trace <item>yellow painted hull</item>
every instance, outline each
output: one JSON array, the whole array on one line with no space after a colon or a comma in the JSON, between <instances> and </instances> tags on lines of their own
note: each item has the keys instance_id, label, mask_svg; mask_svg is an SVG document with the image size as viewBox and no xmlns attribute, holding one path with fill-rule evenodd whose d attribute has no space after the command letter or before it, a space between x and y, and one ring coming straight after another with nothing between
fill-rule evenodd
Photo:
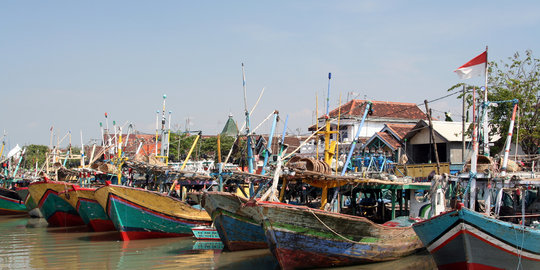
<instances>
[{"instance_id":1,"label":"yellow painted hull","mask_svg":"<svg viewBox=\"0 0 540 270\"><path fill-rule=\"evenodd\" d=\"M207 212L201 209L192 208L189 204L163 194L142 189L113 185L109 185L98 188L95 193L95 197L99 204L103 207L118 231L121 231L122 239L128 240L163 237L188 236L192 235L191 227L211 224L211 219Z\"/></svg>"}]
</instances>

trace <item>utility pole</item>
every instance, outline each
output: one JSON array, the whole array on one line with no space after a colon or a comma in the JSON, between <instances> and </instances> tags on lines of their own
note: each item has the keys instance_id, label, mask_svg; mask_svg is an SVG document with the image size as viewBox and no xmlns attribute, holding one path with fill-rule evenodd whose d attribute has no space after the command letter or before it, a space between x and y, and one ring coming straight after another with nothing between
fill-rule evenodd
<instances>
[{"instance_id":1,"label":"utility pole","mask_svg":"<svg viewBox=\"0 0 540 270\"><path fill-rule=\"evenodd\" d=\"M429 123L429 127L431 136L433 139L434 150L436 159L437 169L437 174L440 175L440 164L438 154L437 147L434 135L433 126L431 118L431 111L428 107L428 101L426 100L424 100L426 111L428 117Z\"/></svg>"}]
</instances>

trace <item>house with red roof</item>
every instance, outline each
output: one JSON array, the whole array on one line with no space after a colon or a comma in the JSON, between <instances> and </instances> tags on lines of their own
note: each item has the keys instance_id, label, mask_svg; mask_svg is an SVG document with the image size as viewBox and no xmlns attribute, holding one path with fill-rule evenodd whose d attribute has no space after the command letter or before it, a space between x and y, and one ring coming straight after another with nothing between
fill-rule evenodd
<instances>
[{"instance_id":1,"label":"house with red roof","mask_svg":"<svg viewBox=\"0 0 540 270\"><path fill-rule=\"evenodd\" d=\"M367 103L371 101L372 107L372 113L368 115L360 132L360 138L366 139L381 131L385 126L385 124L415 124L422 119L427 119L426 115L415 103L410 103L383 101L378 101L358 100L354 99L329 112L329 117L335 119L340 118L339 123L339 141L343 143L352 141L358 130ZM332 121L331 126L332 132L338 129L338 121ZM325 117L319 118L319 126L324 125ZM315 126L311 126L309 130L315 130ZM335 139L336 135L332 135L331 139Z\"/></svg>"},{"instance_id":2,"label":"house with red roof","mask_svg":"<svg viewBox=\"0 0 540 270\"><path fill-rule=\"evenodd\" d=\"M401 154L405 153L404 149L405 145L403 142L404 137L415 127L415 124L404 124L386 123L381 131L377 132L367 140L364 144L364 151L375 154L375 153L384 155L384 156L393 158L391 160L397 161L401 155Z\"/></svg>"}]
</instances>

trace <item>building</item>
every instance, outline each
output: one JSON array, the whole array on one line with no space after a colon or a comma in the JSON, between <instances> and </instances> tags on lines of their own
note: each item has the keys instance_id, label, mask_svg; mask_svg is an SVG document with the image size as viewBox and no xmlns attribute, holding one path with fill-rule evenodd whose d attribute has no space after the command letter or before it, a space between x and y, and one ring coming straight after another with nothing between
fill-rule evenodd
<instances>
[{"instance_id":1,"label":"building","mask_svg":"<svg viewBox=\"0 0 540 270\"><path fill-rule=\"evenodd\" d=\"M329 114L330 118L340 118L339 125L339 142L351 142L354 138L358 130L367 102L372 102L372 112L366 119L360 133L360 137L366 139L381 131L385 126L385 124L415 124L422 119L427 119L426 115L415 103L409 103L382 101L352 100L337 108L332 110ZM333 121L331 125L331 130L337 130L338 121ZM325 117L319 118L319 126L324 125ZM311 126L310 130L314 131L316 126ZM332 139L335 139L335 135L332 135Z\"/></svg>"},{"instance_id":2,"label":"building","mask_svg":"<svg viewBox=\"0 0 540 270\"><path fill-rule=\"evenodd\" d=\"M407 133L404 138L407 156L410 164L435 163L436 159L434 150L433 141L436 143L439 160L442 163L450 163L450 170L454 171L463 164L463 161L469 159L471 155L472 149L470 145L471 137L466 134L465 139L467 143L465 152L463 152L463 131L462 122L432 121L434 138L431 137L428 121L422 120L416 124L412 130ZM471 123L466 123L467 130Z\"/></svg>"},{"instance_id":3,"label":"building","mask_svg":"<svg viewBox=\"0 0 540 270\"><path fill-rule=\"evenodd\" d=\"M395 124L387 123L389 124L384 124L384 128L380 131L376 133L368 139L366 141L363 148L364 152L375 154L381 154L387 157L391 157L392 160L397 161L404 152L404 147L403 140L406 135L415 127L415 124Z\"/></svg>"}]
</instances>

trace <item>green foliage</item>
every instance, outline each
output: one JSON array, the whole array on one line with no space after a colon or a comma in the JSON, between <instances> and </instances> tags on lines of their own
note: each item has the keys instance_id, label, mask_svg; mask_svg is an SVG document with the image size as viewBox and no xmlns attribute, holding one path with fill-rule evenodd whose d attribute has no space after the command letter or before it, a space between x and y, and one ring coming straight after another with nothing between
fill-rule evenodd
<instances>
[{"instance_id":1,"label":"green foliage","mask_svg":"<svg viewBox=\"0 0 540 270\"><path fill-rule=\"evenodd\" d=\"M532 51L528 50L523 57L517 52L505 62L501 61L500 63L490 62L488 66L489 71L488 80L488 101L506 101L518 99L519 113L516 119L515 127L519 126L518 132L514 131L514 135L519 134L518 140L525 153L532 154L539 153L540 141L540 127L538 124L540 115L540 59L533 57ZM499 152L503 149L511 118L513 105L510 101L490 108L489 118L491 126L490 135L499 134L501 137L492 150L493 154ZM479 87L460 83L451 87L448 91L454 91L462 88L464 84L466 88L466 105L469 109L472 105L472 89L476 88L478 93ZM483 97L480 92L477 96L477 104L481 104ZM463 94L457 98L461 99Z\"/></svg>"},{"instance_id":2,"label":"green foliage","mask_svg":"<svg viewBox=\"0 0 540 270\"><path fill-rule=\"evenodd\" d=\"M489 100L505 100L518 99L519 103L519 138L520 144L525 152L529 154L537 153L540 145L540 126L538 126L540 109L540 59L534 58L531 51L527 50L523 57L517 52L511 57L508 58L508 62L494 63L490 63L490 75L488 79L489 93ZM505 103L500 105L496 108L492 108L490 116L493 124L499 123L499 125L493 125L492 132L496 132L500 134L505 134L508 130L510 120L512 112L512 103ZM501 138L503 145L505 138Z\"/></svg>"},{"instance_id":3,"label":"green foliage","mask_svg":"<svg viewBox=\"0 0 540 270\"><path fill-rule=\"evenodd\" d=\"M183 133L178 134L171 133L169 156L169 160L172 162L182 162L186 157L197 135L188 136L190 135ZM192 154L191 159L213 159L217 161L217 137L208 137L206 138L200 138ZM229 136L224 136L220 138L221 142L221 153L223 161L226 157L236 138ZM233 155L233 158L237 158L239 155Z\"/></svg>"},{"instance_id":4,"label":"green foliage","mask_svg":"<svg viewBox=\"0 0 540 270\"><path fill-rule=\"evenodd\" d=\"M28 169L32 169L35 167L35 163L38 162L38 166L42 166L44 164L48 150L48 146L42 145L35 145L33 144L26 147L26 150L23 161L21 165L23 168Z\"/></svg>"}]
</instances>

